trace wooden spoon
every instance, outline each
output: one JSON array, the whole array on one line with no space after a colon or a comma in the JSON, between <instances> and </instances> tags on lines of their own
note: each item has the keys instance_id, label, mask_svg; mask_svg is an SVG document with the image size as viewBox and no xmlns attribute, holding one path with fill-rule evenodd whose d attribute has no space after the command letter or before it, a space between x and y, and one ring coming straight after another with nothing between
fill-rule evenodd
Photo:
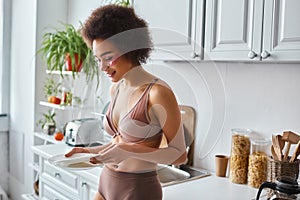
<instances>
[{"instance_id":1,"label":"wooden spoon","mask_svg":"<svg viewBox=\"0 0 300 200\"><path fill-rule=\"evenodd\" d=\"M296 160L300 153L300 143L299 141L292 156L289 162L294 162Z\"/></svg>"},{"instance_id":2,"label":"wooden spoon","mask_svg":"<svg viewBox=\"0 0 300 200\"><path fill-rule=\"evenodd\" d=\"M274 147L275 146L271 145L271 150L272 156L275 161L278 161L278 158L276 153L274 149Z\"/></svg>"},{"instance_id":3,"label":"wooden spoon","mask_svg":"<svg viewBox=\"0 0 300 200\"><path fill-rule=\"evenodd\" d=\"M278 143L280 151L279 149L278 153L281 154L277 156L280 156L280 160L282 160L282 155L283 157L282 150L283 150L285 145L285 141L283 139L281 135L276 135L276 139Z\"/></svg>"},{"instance_id":4,"label":"wooden spoon","mask_svg":"<svg viewBox=\"0 0 300 200\"><path fill-rule=\"evenodd\" d=\"M274 152L275 152L277 156L277 160L280 161L282 161L282 153L280 147L279 140L278 142L277 136L273 135L272 136L272 142L274 150Z\"/></svg>"}]
</instances>

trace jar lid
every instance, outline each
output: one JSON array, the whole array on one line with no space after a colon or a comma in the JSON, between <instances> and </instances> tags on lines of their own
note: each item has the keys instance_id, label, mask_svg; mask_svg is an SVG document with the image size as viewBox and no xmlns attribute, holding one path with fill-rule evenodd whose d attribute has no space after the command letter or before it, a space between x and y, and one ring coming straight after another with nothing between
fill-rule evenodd
<instances>
[{"instance_id":1,"label":"jar lid","mask_svg":"<svg viewBox=\"0 0 300 200\"><path fill-rule=\"evenodd\" d=\"M232 130L231 128L231 132L234 134L237 134L250 135L250 133L253 131L250 129L246 129L238 128L234 128Z\"/></svg>"},{"instance_id":2,"label":"jar lid","mask_svg":"<svg viewBox=\"0 0 300 200\"><path fill-rule=\"evenodd\" d=\"M264 138L259 139L255 138L250 138L251 143L254 145L262 145L260 146L266 145L270 145L271 144L271 140Z\"/></svg>"}]
</instances>

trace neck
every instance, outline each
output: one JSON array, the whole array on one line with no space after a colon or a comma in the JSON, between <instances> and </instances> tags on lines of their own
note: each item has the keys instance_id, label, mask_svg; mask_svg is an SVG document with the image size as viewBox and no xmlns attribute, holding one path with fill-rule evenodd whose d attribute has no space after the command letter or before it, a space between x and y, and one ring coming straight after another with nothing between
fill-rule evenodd
<instances>
[{"instance_id":1,"label":"neck","mask_svg":"<svg viewBox=\"0 0 300 200\"><path fill-rule=\"evenodd\" d=\"M122 79L125 86L136 87L141 86L139 85L143 85L147 83L148 83L154 79L154 76L153 76L147 72L140 66L136 66L136 67L131 68L128 72L124 74Z\"/></svg>"}]
</instances>

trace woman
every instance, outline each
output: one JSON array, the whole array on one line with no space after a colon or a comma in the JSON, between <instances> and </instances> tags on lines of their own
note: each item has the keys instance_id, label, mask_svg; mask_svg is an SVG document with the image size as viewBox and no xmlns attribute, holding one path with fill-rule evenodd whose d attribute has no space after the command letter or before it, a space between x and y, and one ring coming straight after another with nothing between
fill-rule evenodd
<instances>
[{"instance_id":1,"label":"woman","mask_svg":"<svg viewBox=\"0 0 300 200\"><path fill-rule=\"evenodd\" d=\"M79 152L96 153L101 155L91 159L91 162L104 164L100 177L98 191L94 199L119 200L162 200L162 189L156 171L157 163L166 164L181 164L186 162L186 150L179 108L175 96L168 85L153 75L145 71L141 66L149 56L151 48L151 40L146 22L136 16L133 9L115 5L108 5L95 10L83 25L82 34L86 42L92 49L101 70L106 73L113 83L110 91L111 95L111 101L103 124L106 132L114 137L109 144L95 147L81 148L76 147L66 154L67 157Z\"/></svg>"}]
</instances>

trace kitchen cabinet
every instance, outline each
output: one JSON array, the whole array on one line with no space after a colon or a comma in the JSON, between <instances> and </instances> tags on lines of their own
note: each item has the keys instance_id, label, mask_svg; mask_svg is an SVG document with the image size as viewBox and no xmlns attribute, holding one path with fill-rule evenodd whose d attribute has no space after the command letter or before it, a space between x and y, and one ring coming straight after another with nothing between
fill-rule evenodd
<instances>
[{"instance_id":1,"label":"kitchen cabinet","mask_svg":"<svg viewBox=\"0 0 300 200\"><path fill-rule=\"evenodd\" d=\"M39 170L40 175L39 192L39 197L43 199L59 199L63 200L72 199L79 199L79 181L77 176L69 172L51 165L42 157L40 160L41 160L40 165L40 172Z\"/></svg>"},{"instance_id":2,"label":"kitchen cabinet","mask_svg":"<svg viewBox=\"0 0 300 200\"><path fill-rule=\"evenodd\" d=\"M227 177L217 177L212 174L212 175L178 184L170 185L163 188L163 200L186 199L190 200L209 199L215 200L216 199L228 199L232 200L249 199L255 199L258 190L245 184L237 184L231 183ZM77 185L75 186L77 189L74 196L69 196L68 199L78 199L78 194L80 200L91 200L97 190L98 182L102 167L96 167L88 170L81 170L69 171L54 168L53 171L49 171L50 174L63 172L67 172L78 177L76 180ZM44 164L49 164L47 160L51 156L63 153L67 151L71 148L64 144L54 144L52 145L47 145L33 146L32 151L41 157L42 164L41 162L40 173ZM58 196L53 197L52 199L63 199L69 194L69 190L63 193L59 192L62 190L56 190L55 184L60 183L60 180L50 181L46 181L44 186L48 192L58 192ZM71 178L71 188L74 187L74 183ZM266 191L264 191L262 196L266 197ZM46 199L40 195L39 199ZM210 192L216 190L217 188L218 192ZM265 197L260 199L266 199Z\"/></svg>"},{"instance_id":3,"label":"kitchen cabinet","mask_svg":"<svg viewBox=\"0 0 300 200\"><path fill-rule=\"evenodd\" d=\"M154 51L151 58L155 60L198 60L202 58L203 52L203 36L204 14L204 0L188 0L184 1L180 0L154 0L150 1L146 0L135 0L132 2L136 13L148 22L154 45Z\"/></svg>"},{"instance_id":4,"label":"kitchen cabinet","mask_svg":"<svg viewBox=\"0 0 300 200\"><path fill-rule=\"evenodd\" d=\"M75 200L88 200L92 199L97 191L98 184L99 172L101 172L101 167L96 167L91 169L81 170L68 170L51 165L47 160L51 156L60 154L68 151L73 148L63 143L59 143L57 144L43 145L33 146L32 149L33 153L39 156L39 161L38 172L40 177L39 186L39 197L36 196L37 199L44 199Z\"/></svg>"},{"instance_id":5,"label":"kitchen cabinet","mask_svg":"<svg viewBox=\"0 0 300 200\"><path fill-rule=\"evenodd\" d=\"M283 0L228 0L213 0L207 1L205 43L205 60L227 60L256 61L300 61L300 13L298 9L300 6L300 1L294 0L285 1Z\"/></svg>"},{"instance_id":6,"label":"kitchen cabinet","mask_svg":"<svg viewBox=\"0 0 300 200\"><path fill-rule=\"evenodd\" d=\"M82 178L82 181L81 179L80 184L81 188L80 193L81 191L80 195L80 199L83 200L89 200L93 199L95 195L98 190L96 186L98 185L97 183L93 183Z\"/></svg>"}]
</instances>

